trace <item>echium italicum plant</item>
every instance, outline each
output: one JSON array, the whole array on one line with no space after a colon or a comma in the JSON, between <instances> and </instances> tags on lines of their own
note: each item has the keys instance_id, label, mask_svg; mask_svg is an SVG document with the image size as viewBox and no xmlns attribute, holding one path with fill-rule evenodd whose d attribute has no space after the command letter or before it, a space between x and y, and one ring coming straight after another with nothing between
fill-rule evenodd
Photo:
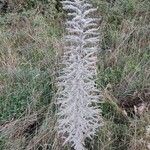
<instances>
[{"instance_id":1,"label":"echium italicum plant","mask_svg":"<svg viewBox=\"0 0 150 150\"><path fill-rule=\"evenodd\" d=\"M64 0L62 2L64 10L66 10L68 15L68 19L66 23L66 28L67 34L64 38L64 55L62 61L63 67L58 78L58 90L57 97L58 111L57 116L58 114L58 133L64 140L64 144L70 143L72 147L76 150L84 150L85 148L84 140L87 138L91 138L96 133L96 129L102 125L102 121L100 109L97 104L99 101L99 96L100 91L97 89L95 81L96 77L96 69L97 55L99 39L99 29L97 25L98 18L94 18L90 15L98 9L92 8L91 4L84 0Z\"/></svg>"}]
</instances>

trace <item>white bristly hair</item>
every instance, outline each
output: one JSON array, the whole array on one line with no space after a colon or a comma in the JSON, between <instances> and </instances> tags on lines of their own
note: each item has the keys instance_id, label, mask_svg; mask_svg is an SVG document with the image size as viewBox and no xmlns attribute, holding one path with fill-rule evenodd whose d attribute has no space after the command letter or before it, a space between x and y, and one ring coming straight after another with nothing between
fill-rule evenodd
<instances>
[{"instance_id":1,"label":"white bristly hair","mask_svg":"<svg viewBox=\"0 0 150 150\"><path fill-rule=\"evenodd\" d=\"M92 8L91 4L88 3L84 0L63 0L62 4L64 9L68 12L68 19L66 23L66 29L68 33L64 39L64 50L65 50L62 63L63 67L58 78L58 91L57 95L58 113L58 128L57 126L58 133L64 140L64 144L70 143L72 147L76 150L85 150L84 143L85 138L89 137L90 139L96 133L96 129L102 125L101 110L96 106L100 99L99 95L100 91L97 89L95 81L96 77L96 68L97 56L99 37L99 29L97 26L97 18L93 18L89 15L98 9Z\"/></svg>"}]
</instances>

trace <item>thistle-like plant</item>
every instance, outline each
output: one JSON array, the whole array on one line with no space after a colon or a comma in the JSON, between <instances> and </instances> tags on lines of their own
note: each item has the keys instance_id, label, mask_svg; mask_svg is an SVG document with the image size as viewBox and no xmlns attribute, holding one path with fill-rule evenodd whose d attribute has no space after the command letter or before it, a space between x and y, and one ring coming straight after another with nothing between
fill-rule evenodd
<instances>
[{"instance_id":1,"label":"thistle-like plant","mask_svg":"<svg viewBox=\"0 0 150 150\"><path fill-rule=\"evenodd\" d=\"M67 11L68 15L68 19L66 25L67 34L64 39L65 46L64 47L64 54L62 62L64 68L60 71L60 75L58 78L58 95L57 100L58 106L58 132L64 140L64 144L69 142L75 150L84 150L84 141L87 137L91 138L95 134L96 130L102 123L100 109L96 107L99 100L99 90L97 89L95 81L96 77L96 67L98 46L99 38L99 34L97 24L98 19L91 17L91 13L97 10L91 7L93 6L84 0L65 0L61 3L63 3L63 8Z\"/></svg>"}]
</instances>

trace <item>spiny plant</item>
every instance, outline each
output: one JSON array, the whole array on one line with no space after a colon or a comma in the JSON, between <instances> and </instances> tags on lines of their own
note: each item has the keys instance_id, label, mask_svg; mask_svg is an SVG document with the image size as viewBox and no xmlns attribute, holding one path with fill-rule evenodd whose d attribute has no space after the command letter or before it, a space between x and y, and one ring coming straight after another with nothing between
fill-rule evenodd
<instances>
[{"instance_id":1,"label":"spiny plant","mask_svg":"<svg viewBox=\"0 0 150 150\"><path fill-rule=\"evenodd\" d=\"M93 8L91 4L88 3L84 0L65 0L62 2L64 10L66 10L68 15L68 19L66 23L66 27L67 33L64 38L64 55L62 61L63 67L58 78L58 92L57 96L58 112L58 133L64 141L64 144L70 143L72 147L76 150L84 150L85 148L84 140L87 138L91 138L96 133L96 129L102 125L102 120L101 116L100 109L97 104L99 100L100 95L95 83L96 75L96 68L97 56L99 37L99 29L97 25L98 18L94 18L91 16L97 9Z\"/></svg>"}]
</instances>

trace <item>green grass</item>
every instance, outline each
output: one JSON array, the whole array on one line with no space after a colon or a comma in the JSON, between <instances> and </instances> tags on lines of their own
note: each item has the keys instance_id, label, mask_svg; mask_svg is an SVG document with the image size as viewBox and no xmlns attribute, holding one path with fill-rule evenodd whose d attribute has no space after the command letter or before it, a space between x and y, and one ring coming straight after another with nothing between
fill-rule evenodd
<instances>
[{"instance_id":1,"label":"green grass","mask_svg":"<svg viewBox=\"0 0 150 150\"><path fill-rule=\"evenodd\" d=\"M18 6L16 0L13 5L17 7L12 11L0 14L0 127L9 126L1 132L0 145L0 150L9 150L16 149L21 150L30 148L40 150L49 149L56 150L65 149L67 150L72 149L68 146L61 148L61 139L58 139L54 128L56 119L54 115L55 108L54 101L56 89L55 84L55 79L59 65L58 63L62 53L62 44L61 40L64 30L64 14L59 1L26 1L25 5ZM150 116L149 112L144 113L140 118L136 117L125 117L116 103L129 93L149 87L150 83L150 78L149 71L150 61L149 30L150 26L149 22L150 8L150 4L149 0L117 0L113 3L103 0L92 0L93 4L98 7L97 15L102 17L101 28L101 49L98 58L98 77L97 82L103 93L106 90L108 85L111 86L110 95L105 95L103 99L104 103L100 105L104 121L104 125L98 132L93 141L87 139L86 146L88 150L146 150L150 139L146 135L146 128L150 123ZM24 133L28 127L30 133ZM31 128L34 123L36 126Z\"/></svg>"}]
</instances>

